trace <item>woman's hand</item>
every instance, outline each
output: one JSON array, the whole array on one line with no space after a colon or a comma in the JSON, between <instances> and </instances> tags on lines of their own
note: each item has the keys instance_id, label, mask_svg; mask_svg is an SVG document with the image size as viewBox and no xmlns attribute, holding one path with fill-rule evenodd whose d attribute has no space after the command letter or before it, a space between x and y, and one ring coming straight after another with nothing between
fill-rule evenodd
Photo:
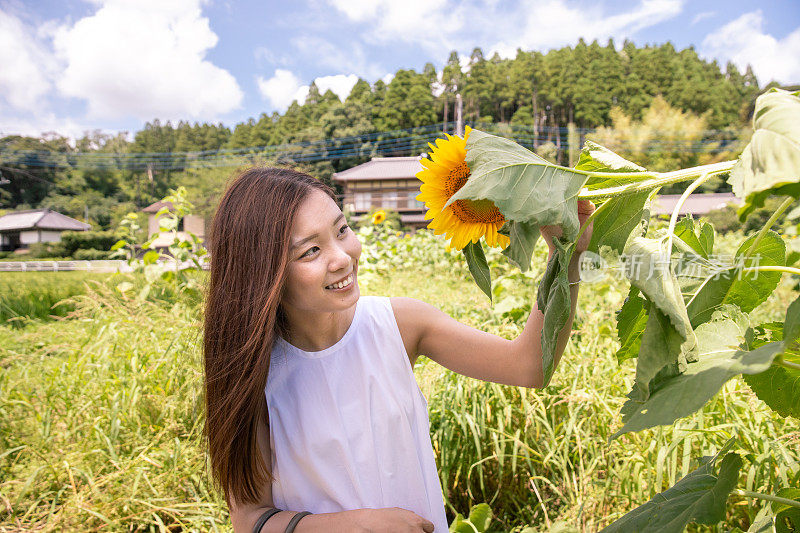
<instances>
[{"instance_id":1,"label":"woman's hand","mask_svg":"<svg viewBox=\"0 0 800 533\"><path fill-rule=\"evenodd\" d=\"M558 226L554 225L540 226L540 232L544 238L552 254L553 250L552 237L560 237L562 234L562 229ZM578 200L578 214L580 226L583 226L586 221L596 208L592 201L586 200ZM581 236L573 253L576 256L588 249L591 239L593 226L593 222L590 222L589 225Z\"/></svg>"},{"instance_id":2,"label":"woman's hand","mask_svg":"<svg viewBox=\"0 0 800 533\"><path fill-rule=\"evenodd\" d=\"M352 511L352 531L367 533L434 533L434 524L411 511L396 507L392 508L368 509L359 509Z\"/></svg>"}]
</instances>

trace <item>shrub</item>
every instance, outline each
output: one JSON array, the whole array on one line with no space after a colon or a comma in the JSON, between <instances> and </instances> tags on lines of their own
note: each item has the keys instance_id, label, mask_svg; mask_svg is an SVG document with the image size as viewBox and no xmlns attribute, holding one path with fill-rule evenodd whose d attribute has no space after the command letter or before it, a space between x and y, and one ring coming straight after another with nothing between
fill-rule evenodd
<instances>
[{"instance_id":1,"label":"shrub","mask_svg":"<svg viewBox=\"0 0 800 533\"><path fill-rule=\"evenodd\" d=\"M107 259L111 253L103 250L91 249L78 249L73 255L76 260L96 260Z\"/></svg>"},{"instance_id":2,"label":"shrub","mask_svg":"<svg viewBox=\"0 0 800 533\"><path fill-rule=\"evenodd\" d=\"M65 251L65 255L74 256L77 250L82 249L109 250L120 237L116 231L110 230L106 231L70 231L62 233L62 241Z\"/></svg>"},{"instance_id":3,"label":"shrub","mask_svg":"<svg viewBox=\"0 0 800 533\"><path fill-rule=\"evenodd\" d=\"M743 227L745 234L760 230L765 224L783 201L783 197L769 197L764 201L764 206L753 211L744 222ZM786 219L787 213L785 212L778 217L776 223L781 227Z\"/></svg>"},{"instance_id":4,"label":"shrub","mask_svg":"<svg viewBox=\"0 0 800 533\"><path fill-rule=\"evenodd\" d=\"M28 249L28 253L21 257L20 260L45 259L68 257L69 255L61 242L44 242L40 243L31 243Z\"/></svg>"},{"instance_id":5,"label":"shrub","mask_svg":"<svg viewBox=\"0 0 800 533\"><path fill-rule=\"evenodd\" d=\"M722 208L709 211L704 217L712 224L718 233L727 233L741 229L742 225L739 221L737 215L737 208L729 204Z\"/></svg>"}]
</instances>

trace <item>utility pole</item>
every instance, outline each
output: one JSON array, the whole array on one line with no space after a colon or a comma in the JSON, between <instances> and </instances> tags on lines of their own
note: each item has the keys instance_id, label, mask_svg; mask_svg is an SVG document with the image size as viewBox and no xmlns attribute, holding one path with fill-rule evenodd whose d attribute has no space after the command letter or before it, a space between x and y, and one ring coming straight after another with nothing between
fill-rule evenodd
<instances>
[{"instance_id":1,"label":"utility pole","mask_svg":"<svg viewBox=\"0 0 800 533\"><path fill-rule=\"evenodd\" d=\"M463 116L463 104L461 95L458 92L456 95L456 135L463 137L464 133Z\"/></svg>"},{"instance_id":2,"label":"utility pole","mask_svg":"<svg viewBox=\"0 0 800 533\"><path fill-rule=\"evenodd\" d=\"M447 133L448 117L449 119L448 114L449 103L447 97L447 92L444 92L443 96L444 96L443 119L443 131Z\"/></svg>"}]
</instances>

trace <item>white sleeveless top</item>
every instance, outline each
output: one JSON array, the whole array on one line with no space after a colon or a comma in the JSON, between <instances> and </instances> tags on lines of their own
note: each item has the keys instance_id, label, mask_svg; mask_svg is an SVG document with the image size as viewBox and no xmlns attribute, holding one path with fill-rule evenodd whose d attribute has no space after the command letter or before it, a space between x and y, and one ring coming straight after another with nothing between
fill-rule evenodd
<instances>
[{"instance_id":1,"label":"white sleeveless top","mask_svg":"<svg viewBox=\"0 0 800 533\"><path fill-rule=\"evenodd\" d=\"M342 339L329 348L314 352L303 351L278 336L272 351L268 379L265 391L269 416L273 474L272 493L275 506L282 509L323 513L364 508L400 507L412 511L434 523L436 532L448 532L441 487L430 438L427 402L416 381L388 297L360 296L352 322Z\"/></svg>"}]
</instances>

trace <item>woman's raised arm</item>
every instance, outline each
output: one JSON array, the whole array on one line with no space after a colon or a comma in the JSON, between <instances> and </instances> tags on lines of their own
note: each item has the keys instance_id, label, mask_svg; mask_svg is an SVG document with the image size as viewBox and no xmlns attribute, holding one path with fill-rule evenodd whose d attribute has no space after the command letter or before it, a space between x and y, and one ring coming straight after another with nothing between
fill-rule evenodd
<instances>
[{"instance_id":1,"label":"woman's raised arm","mask_svg":"<svg viewBox=\"0 0 800 533\"><path fill-rule=\"evenodd\" d=\"M544 380L541 341L544 318L535 301L522 333L513 341L465 325L433 306L413 298L394 297L390 298L401 335L412 365L418 355L422 354L451 370L470 377L503 384L536 388L542 388ZM578 241L568 266L568 282L579 281L580 254L588 248L592 233L591 214L596 210L593 202L581 200L578 204L578 217L581 225L588 224ZM557 337L553 369L557 366L571 333L578 298L578 284L570 285L571 306L569 318ZM561 235L561 229L555 226L542 226L540 230L550 250L548 262L554 251L551 239Z\"/></svg>"}]
</instances>

